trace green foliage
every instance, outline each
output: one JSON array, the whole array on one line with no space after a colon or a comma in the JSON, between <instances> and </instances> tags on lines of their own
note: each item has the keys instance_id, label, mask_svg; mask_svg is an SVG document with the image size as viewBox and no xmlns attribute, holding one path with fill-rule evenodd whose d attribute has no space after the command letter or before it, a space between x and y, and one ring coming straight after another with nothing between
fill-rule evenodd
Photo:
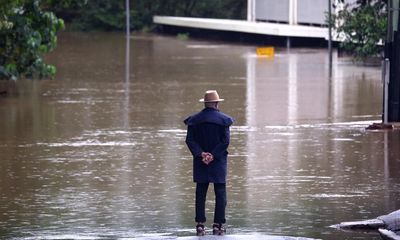
<instances>
[{"instance_id":1,"label":"green foliage","mask_svg":"<svg viewBox=\"0 0 400 240\"><path fill-rule=\"evenodd\" d=\"M43 55L54 49L57 43L57 32L65 27L63 20L59 19L51 12L46 12L41 9L40 0L14 1L3 0L1 4L0 13L0 79L16 79L21 77L38 78L50 77L54 75L56 70L54 66L45 64L42 58Z\"/></svg>"},{"instance_id":2,"label":"green foliage","mask_svg":"<svg viewBox=\"0 0 400 240\"><path fill-rule=\"evenodd\" d=\"M177 39L182 40L188 40L189 38L189 33L178 33L177 35Z\"/></svg>"},{"instance_id":3,"label":"green foliage","mask_svg":"<svg viewBox=\"0 0 400 240\"><path fill-rule=\"evenodd\" d=\"M387 1L377 0L363 0L357 1L354 5L346 4L341 0L343 8L333 15L334 26L338 34L338 38L343 38L341 45L347 52L353 53L354 57L359 60L363 60L369 57L373 57L380 56L382 49L382 43L384 43L387 26Z\"/></svg>"},{"instance_id":4,"label":"green foliage","mask_svg":"<svg viewBox=\"0 0 400 240\"><path fill-rule=\"evenodd\" d=\"M125 27L125 1L120 0L118 1L91 0L90 0L88 4L85 5L80 9L81 13L79 17L73 21L73 27L82 30L107 30L105 31L114 30L123 30Z\"/></svg>"},{"instance_id":5,"label":"green foliage","mask_svg":"<svg viewBox=\"0 0 400 240\"><path fill-rule=\"evenodd\" d=\"M62 17L76 29L85 30L125 30L125 0L0 0L0 79L15 79L21 77L37 78L50 77L54 75L56 68L43 62L42 57L56 46L57 40L57 32L64 28L64 22L55 15ZM246 17L246 8L247 0L130 0L131 30L151 30L154 26L152 20L154 15L164 15L194 17L223 18L242 19ZM182 35L181 38L187 38L187 35Z\"/></svg>"},{"instance_id":6,"label":"green foliage","mask_svg":"<svg viewBox=\"0 0 400 240\"><path fill-rule=\"evenodd\" d=\"M193 17L224 18L239 19L246 19L246 8L247 0L130 0L131 30L153 29L154 25L152 20L154 15L163 15ZM87 31L94 30L104 30L108 31L119 30L125 30L125 0L41 0L41 4L43 9L52 11L71 25L74 30L83 30ZM7 0L0 0L1 1L13 1Z\"/></svg>"},{"instance_id":7,"label":"green foliage","mask_svg":"<svg viewBox=\"0 0 400 240\"><path fill-rule=\"evenodd\" d=\"M226 18L241 19L246 18L246 8L247 0L130 0L131 30L153 29L153 15L163 15L193 17ZM64 0L72 3L66 4L67 8L60 7L59 1L53 0L45 0L49 3L49 7L60 16L69 21L74 29L83 30L104 30L108 31L115 30L125 30L125 0L120 0L116 1L110 0L87 0L87 5L85 0Z\"/></svg>"},{"instance_id":8,"label":"green foliage","mask_svg":"<svg viewBox=\"0 0 400 240\"><path fill-rule=\"evenodd\" d=\"M164 15L168 15L170 14L176 16L194 17L215 18L221 18L242 19L246 18L246 12L247 0L175 0L169 1L157 0L159 7L157 10L157 14Z\"/></svg>"},{"instance_id":9,"label":"green foliage","mask_svg":"<svg viewBox=\"0 0 400 240\"><path fill-rule=\"evenodd\" d=\"M66 21L71 21L71 20L80 16L80 10L87 4L89 0L42 0L42 4L41 4L44 10L51 11L57 15L59 17L65 20Z\"/></svg>"}]
</instances>

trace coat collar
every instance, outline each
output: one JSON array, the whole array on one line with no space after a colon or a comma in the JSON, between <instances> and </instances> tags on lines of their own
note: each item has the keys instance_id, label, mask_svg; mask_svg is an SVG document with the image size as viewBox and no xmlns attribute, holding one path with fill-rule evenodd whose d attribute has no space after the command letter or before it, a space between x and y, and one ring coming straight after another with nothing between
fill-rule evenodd
<instances>
[{"instance_id":1,"label":"coat collar","mask_svg":"<svg viewBox=\"0 0 400 240\"><path fill-rule=\"evenodd\" d=\"M220 110L216 108L209 107L205 107L202 111L218 111L219 113Z\"/></svg>"},{"instance_id":2,"label":"coat collar","mask_svg":"<svg viewBox=\"0 0 400 240\"><path fill-rule=\"evenodd\" d=\"M233 122L234 120L229 116L223 113L218 109L214 108L205 108L196 114L193 115L184 120L185 125L196 125L202 123L212 123L224 126L230 126Z\"/></svg>"}]
</instances>

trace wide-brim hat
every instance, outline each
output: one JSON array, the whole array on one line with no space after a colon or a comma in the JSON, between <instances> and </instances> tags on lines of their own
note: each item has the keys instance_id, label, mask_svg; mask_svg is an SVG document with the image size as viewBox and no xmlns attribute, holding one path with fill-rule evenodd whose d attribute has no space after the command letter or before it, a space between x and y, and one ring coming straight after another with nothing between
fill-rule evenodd
<instances>
[{"instance_id":1,"label":"wide-brim hat","mask_svg":"<svg viewBox=\"0 0 400 240\"><path fill-rule=\"evenodd\" d=\"M216 90L207 90L205 93L204 98L199 100L201 102L206 102L204 103L211 102L220 102L225 100L220 98L219 97L219 96Z\"/></svg>"}]
</instances>

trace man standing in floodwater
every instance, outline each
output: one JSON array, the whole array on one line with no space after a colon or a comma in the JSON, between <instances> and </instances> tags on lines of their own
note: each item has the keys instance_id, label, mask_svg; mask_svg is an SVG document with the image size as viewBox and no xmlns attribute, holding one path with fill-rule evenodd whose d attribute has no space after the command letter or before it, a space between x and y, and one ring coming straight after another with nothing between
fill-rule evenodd
<instances>
[{"instance_id":1,"label":"man standing in floodwater","mask_svg":"<svg viewBox=\"0 0 400 240\"><path fill-rule=\"evenodd\" d=\"M186 143L193 156L193 179L196 184L195 217L197 235L201 236L205 234L205 230L204 223L206 222L205 211L205 206L207 191L210 183L214 183L215 200L214 223L212 227L214 235L221 235L226 231L223 225L226 221L225 216L225 210L227 202L226 187L228 146L230 141L230 127L234 121L233 118L221 112L218 108L219 102L223 101L215 90L208 90L200 101L204 103L205 108L201 111L185 119L184 123L188 126L186 139Z\"/></svg>"}]
</instances>

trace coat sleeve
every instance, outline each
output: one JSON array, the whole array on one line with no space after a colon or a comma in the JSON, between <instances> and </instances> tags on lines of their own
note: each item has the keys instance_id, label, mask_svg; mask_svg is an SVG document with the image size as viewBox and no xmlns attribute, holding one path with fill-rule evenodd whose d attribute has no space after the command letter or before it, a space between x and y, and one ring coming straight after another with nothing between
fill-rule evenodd
<instances>
[{"instance_id":1,"label":"coat sleeve","mask_svg":"<svg viewBox=\"0 0 400 240\"><path fill-rule=\"evenodd\" d=\"M190 125L188 125L186 140L186 143L193 156L196 157L201 156L201 154L203 151L199 144L195 141L194 136L194 126Z\"/></svg>"},{"instance_id":2,"label":"coat sleeve","mask_svg":"<svg viewBox=\"0 0 400 240\"><path fill-rule=\"evenodd\" d=\"M230 141L230 131L229 126L225 126L221 138L221 142L217 145L215 147L212 151L211 153L214 157L215 159L219 159L223 157L227 154L227 149L229 145Z\"/></svg>"}]
</instances>

